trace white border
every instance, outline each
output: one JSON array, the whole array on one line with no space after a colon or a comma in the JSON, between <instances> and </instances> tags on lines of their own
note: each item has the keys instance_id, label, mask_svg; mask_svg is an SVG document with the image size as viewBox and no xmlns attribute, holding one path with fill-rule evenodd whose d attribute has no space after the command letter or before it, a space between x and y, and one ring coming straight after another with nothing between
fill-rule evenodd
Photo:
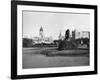
<instances>
[{"instance_id":1,"label":"white border","mask_svg":"<svg viewBox=\"0 0 100 80\"><path fill-rule=\"evenodd\" d=\"M51 7L35 6L31 6L17 5L17 25L18 23L17 28L17 42L18 40L17 44L18 42L17 47L17 75L21 75L34 74L38 74L53 73L68 72L74 72L89 71L93 71L94 69L94 10L90 9L83 9L71 8L67 8ZM33 69L35 68L31 69L22 69L22 10L30 10L45 11L52 11L57 12L55 11L60 12L73 12L77 13L75 12L80 13L90 13L90 54L91 52L90 57L90 66L73 67L60 67L56 68L58 67L54 68L41 68L41 69L39 68L35 69L37 68Z\"/></svg>"}]
</instances>

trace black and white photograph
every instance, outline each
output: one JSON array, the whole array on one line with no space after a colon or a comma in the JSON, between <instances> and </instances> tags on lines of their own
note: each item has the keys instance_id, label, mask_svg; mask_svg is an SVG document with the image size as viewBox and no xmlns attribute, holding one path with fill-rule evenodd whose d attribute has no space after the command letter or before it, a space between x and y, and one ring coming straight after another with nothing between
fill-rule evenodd
<instances>
[{"instance_id":1,"label":"black and white photograph","mask_svg":"<svg viewBox=\"0 0 100 80\"><path fill-rule=\"evenodd\" d=\"M83 66L89 66L89 62L90 55L89 57L90 51L89 53L90 41L90 14L86 13L81 13L65 12L54 12L36 11L24 11L22 12L23 20L23 38L23 42L22 57L23 69L33 68L37 68L54 67L64 67Z\"/></svg>"},{"instance_id":2,"label":"black and white photograph","mask_svg":"<svg viewBox=\"0 0 100 80\"><path fill-rule=\"evenodd\" d=\"M21 1L12 1L11 11L12 15L11 20L12 18L11 32L12 30L11 37L12 42L11 57L11 75L12 79L30 78L51 77L65 76L80 75L97 74L97 6L95 5L87 5L83 4L83 5L76 4L72 4L52 3L41 2Z\"/></svg>"}]
</instances>

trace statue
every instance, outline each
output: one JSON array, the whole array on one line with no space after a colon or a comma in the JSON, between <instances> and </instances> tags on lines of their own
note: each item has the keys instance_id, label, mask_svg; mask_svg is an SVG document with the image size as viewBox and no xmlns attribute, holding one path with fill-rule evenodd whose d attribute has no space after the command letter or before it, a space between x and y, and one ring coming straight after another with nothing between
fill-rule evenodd
<instances>
[{"instance_id":1,"label":"statue","mask_svg":"<svg viewBox=\"0 0 100 80\"><path fill-rule=\"evenodd\" d=\"M70 35L70 30L68 28L65 33L65 40L68 40Z\"/></svg>"}]
</instances>

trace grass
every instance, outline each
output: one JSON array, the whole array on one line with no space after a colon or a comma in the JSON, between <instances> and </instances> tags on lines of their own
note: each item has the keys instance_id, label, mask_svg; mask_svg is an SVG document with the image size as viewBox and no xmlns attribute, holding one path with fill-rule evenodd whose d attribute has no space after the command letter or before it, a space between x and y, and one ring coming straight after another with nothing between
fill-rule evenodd
<instances>
[{"instance_id":1,"label":"grass","mask_svg":"<svg viewBox=\"0 0 100 80\"><path fill-rule=\"evenodd\" d=\"M27 48L29 49L26 48L22 51L25 53L29 53L27 54L36 55L34 54L39 55L44 55L50 57L48 56L53 56L51 57L56 56L87 56L88 58L89 54L89 50L87 49L74 49L62 50L60 51L56 49L58 48L53 47L55 48L48 47L46 48Z\"/></svg>"},{"instance_id":2,"label":"grass","mask_svg":"<svg viewBox=\"0 0 100 80\"><path fill-rule=\"evenodd\" d=\"M23 58L22 57L23 61L22 59L23 63L23 67L24 69L29 68L37 68L52 67L57 67L72 66L82 66L89 65L89 51L87 50L65 50L59 51L55 48L23 48L23 56L22 54Z\"/></svg>"}]
</instances>

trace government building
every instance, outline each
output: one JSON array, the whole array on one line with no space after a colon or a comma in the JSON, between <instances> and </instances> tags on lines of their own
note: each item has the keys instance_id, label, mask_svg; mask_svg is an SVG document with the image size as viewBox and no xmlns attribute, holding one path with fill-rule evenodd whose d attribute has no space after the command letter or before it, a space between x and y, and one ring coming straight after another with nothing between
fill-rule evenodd
<instances>
[{"instance_id":1,"label":"government building","mask_svg":"<svg viewBox=\"0 0 100 80\"><path fill-rule=\"evenodd\" d=\"M33 37L34 44L43 43L49 44L53 43L53 41L52 37L45 37L44 35L44 31L42 25L39 30L39 37Z\"/></svg>"}]
</instances>

